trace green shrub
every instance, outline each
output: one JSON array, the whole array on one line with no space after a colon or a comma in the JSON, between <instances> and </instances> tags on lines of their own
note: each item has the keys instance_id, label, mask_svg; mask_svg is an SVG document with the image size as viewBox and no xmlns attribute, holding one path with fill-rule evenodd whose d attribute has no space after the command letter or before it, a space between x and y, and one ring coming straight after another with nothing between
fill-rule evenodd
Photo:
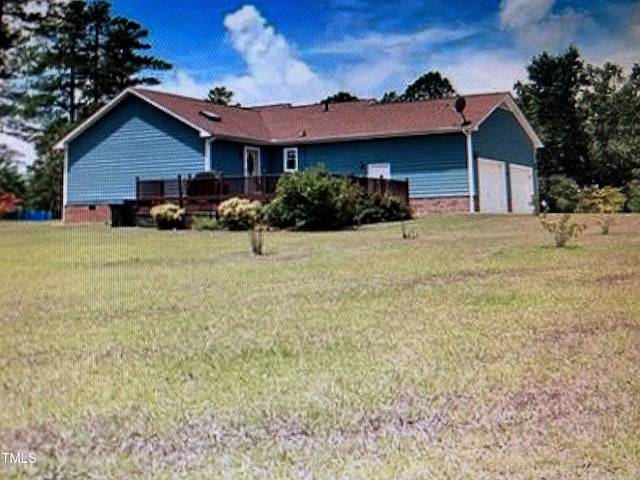
<instances>
[{"instance_id":1,"label":"green shrub","mask_svg":"<svg viewBox=\"0 0 640 480\"><path fill-rule=\"evenodd\" d=\"M640 181L635 180L627 185L626 191L627 195L626 196L627 200L626 205L626 210L630 212L636 213L640 213Z\"/></svg>"},{"instance_id":2,"label":"green shrub","mask_svg":"<svg viewBox=\"0 0 640 480\"><path fill-rule=\"evenodd\" d=\"M583 224L573 223L571 214L567 213L556 215L545 213L541 215L541 224L545 230L554 235L555 245L558 248L562 248L567 246L571 240L576 240L579 236L587 227Z\"/></svg>"},{"instance_id":3,"label":"green shrub","mask_svg":"<svg viewBox=\"0 0 640 480\"><path fill-rule=\"evenodd\" d=\"M563 175L553 175L547 178L541 178L540 183L541 197L546 203L544 210L555 212L568 213L572 213L578 203L580 192L579 188L575 181Z\"/></svg>"},{"instance_id":4,"label":"green shrub","mask_svg":"<svg viewBox=\"0 0 640 480\"><path fill-rule=\"evenodd\" d=\"M275 197L264 209L264 219L267 224L273 227L280 228L289 228L295 226L295 211L286 205L282 197Z\"/></svg>"},{"instance_id":5,"label":"green shrub","mask_svg":"<svg viewBox=\"0 0 640 480\"><path fill-rule=\"evenodd\" d=\"M248 230L253 228L262 218L262 204L258 201L252 201L235 197L221 203L218 208L218 224L223 228L231 230Z\"/></svg>"},{"instance_id":6,"label":"green shrub","mask_svg":"<svg viewBox=\"0 0 640 480\"><path fill-rule=\"evenodd\" d=\"M193 228L198 231L213 230L219 230L221 227L215 217L208 215L197 215L193 217Z\"/></svg>"},{"instance_id":7,"label":"green shrub","mask_svg":"<svg viewBox=\"0 0 640 480\"><path fill-rule=\"evenodd\" d=\"M355 223L357 200L357 189L348 179L334 177L325 168L317 167L311 169L283 176L279 181L276 191L276 197L265 212L265 219L269 225L277 227L291 227L307 230L326 230L342 228Z\"/></svg>"},{"instance_id":8,"label":"green shrub","mask_svg":"<svg viewBox=\"0 0 640 480\"><path fill-rule=\"evenodd\" d=\"M165 203L153 207L150 211L150 214L156 225L159 229L163 229L184 228L184 221L185 209L171 203Z\"/></svg>"},{"instance_id":9,"label":"green shrub","mask_svg":"<svg viewBox=\"0 0 640 480\"><path fill-rule=\"evenodd\" d=\"M615 220L614 215L620 212L623 208L626 200L620 189L611 187L598 188L593 186L582 190L576 209L577 212L598 214L598 219L601 229L601 234L608 234L611 226Z\"/></svg>"},{"instance_id":10,"label":"green shrub","mask_svg":"<svg viewBox=\"0 0 640 480\"><path fill-rule=\"evenodd\" d=\"M412 218L412 214L409 208L402 200L395 196L383 195L378 193L370 194L363 192L360 196L357 206L357 220L359 224L365 224L392 221L400 221Z\"/></svg>"}]
</instances>

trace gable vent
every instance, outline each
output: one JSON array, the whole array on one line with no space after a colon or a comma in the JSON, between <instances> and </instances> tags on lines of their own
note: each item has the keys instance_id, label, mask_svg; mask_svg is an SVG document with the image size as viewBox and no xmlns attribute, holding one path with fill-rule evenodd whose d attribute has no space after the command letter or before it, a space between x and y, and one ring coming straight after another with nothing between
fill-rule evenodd
<instances>
[{"instance_id":1,"label":"gable vent","mask_svg":"<svg viewBox=\"0 0 640 480\"><path fill-rule=\"evenodd\" d=\"M218 122L221 121L221 116L213 112L204 110L206 111L201 111L198 113L209 120Z\"/></svg>"}]
</instances>

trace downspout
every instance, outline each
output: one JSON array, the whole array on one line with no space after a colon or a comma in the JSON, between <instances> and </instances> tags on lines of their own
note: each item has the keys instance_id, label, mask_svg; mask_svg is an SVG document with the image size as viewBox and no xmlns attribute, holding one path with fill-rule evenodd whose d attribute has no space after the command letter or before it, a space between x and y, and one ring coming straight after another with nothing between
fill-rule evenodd
<instances>
[{"instance_id":1,"label":"downspout","mask_svg":"<svg viewBox=\"0 0 640 480\"><path fill-rule=\"evenodd\" d=\"M65 153L64 155L63 168L63 199L62 197L63 202L61 215L63 223L66 223L66 208L68 200L68 178L67 180L68 174L69 152L69 145L67 144L64 149Z\"/></svg>"},{"instance_id":2,"label":"downspout","mask_svg":"<svg viewBox=\"0 0 640 480\"><path fill-rule=\"evenodd\" d=\"M469 209L470 213L475 213L475 193L476 189L475 180L475 168L473 152L473 143L471 131L472 130L463 128L462 130L466 137L467 166L468 175L469 195Z\"/></svg>"},{"instance_id":3,"label":"downspout","mask_svg":"<svg viewBox=\"0 0 640 480\"><path fill-rule=\"evenodd\" d=\"M533 152L533 171L534 193L534 199L531 200L537 204L533 205L534 209L534 213L537 214L540 212L541 202L539 185L538 162L538 149L534 145Z\"/></svg>"},{"instance_id":4,"label":"downspout","mask_svg":"<svg viewBox=\"0 0 640 480\"><path fill-rule=\"evenodd\" d=\"M204 172L208 172L211 171L211 146L215 139L214 137L210 137L205 139L204 152Z\"/></svg>"}]
</instances>

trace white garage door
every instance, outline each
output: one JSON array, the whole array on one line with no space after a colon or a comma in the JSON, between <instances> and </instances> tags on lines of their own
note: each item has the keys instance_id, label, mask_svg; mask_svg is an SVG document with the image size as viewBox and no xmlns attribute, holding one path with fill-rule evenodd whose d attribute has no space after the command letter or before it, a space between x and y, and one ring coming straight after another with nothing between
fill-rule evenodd
<instances>
[{"instance_id":1,"label":"white garage door","mask_svg":"<svg viewBox=\"0 0 640 480\"><path fill-rule=\"evenodd\" d=\"M480 211L486 213L507 213L507 199L505 169L505 162L479 158L478 161L478 171L480 202Z\"/></svg>"},{"instance_id":2,"label":"white garage door","mask_svg":"<svg viewBox=\"0 0 640 480\"><path fill-rule=\"evenodd\" d=\"M512 209L514 213L533 213L534 209L531 203L534 192L533 173L533 169L530 167L510 164L511 189L512 195Z\"/></svg>"}]
</instances>

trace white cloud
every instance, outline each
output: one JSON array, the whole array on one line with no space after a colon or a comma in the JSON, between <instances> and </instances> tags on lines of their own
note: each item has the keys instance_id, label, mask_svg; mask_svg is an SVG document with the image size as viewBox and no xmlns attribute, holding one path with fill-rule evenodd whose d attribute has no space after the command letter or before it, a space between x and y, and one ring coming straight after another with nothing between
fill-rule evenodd
<instances>
[{"instance_id":1,"label":"white cloud","mask_svg":"<svg viewBox=\"0 0 640 480\"><path fill-rule=\"evenodd\" d=\"M602 64L607 61L618 63L626 69L630 68L634 63L640 63L640 22L640 2L632 5L609 5L608 15L614 20L614 25L608 29L601 28L591 45L587 48L581 48L585 58L589 63Z\"/></svg>"},{"instance_id":2,"label":"white cloud","mask_svg":"<svg viewBox=\"0 0 640 480\"><path fill-rule=\"evenodd\" d=\"M528 27L539 23L551 16L551 8L555 0L504 0L501 5L499 18L502 25L507 28L512 30L516 30Z\"/></svg>"},{"instance_id":3,"label":"white cloud","mask_svg":"<svg viewBox=\"0 0 640 480\"><path fill-rule=\"evenodd\" d=\"M472 29L455 29L431 28L411 33L393 34L384 34L376 32L370 32L360 37L348 36L338 41L328 43L311 49L309 53L352 55L363 55L368 56L375 52L383 52L390 53L408 51L415 49L425 50L430 47L459 40L471 36L478 32Z\"/></svg>"},{"instance_id":4,"label":"white cloud","mask_svg":"<svg viewBox=\"0 0 640 480\"><path fill-rule=\"evenodd\" d=\"M480 30L473 28L429 28L413 32L401 33L391 33L367 32L359 36L347 36L338 40L314 47L307 53L323 56L337 55L339 63L335 73L340 82L341 88L362 97L380 97L386 91L394 90L400 92L420 75L429 70L440 70L444 75L448 75L448 70L443 70L442 66L433 60L439 52L450 49L449 45L460 40L476 35Z\"/></svg>"},{"instance_id":5,"label":"white cloud","mask_svg":"<svg viewBox=\"0 0 640 480\"><path fill-rule=\"evenodd\" d=\"M447 76L460 94L467 94L506 91L512 92L514 84L520 80L526 80L527 76L526 67L526 61L511 49L496 49L482 51L462 50L441 55L434 58L434 64L440 65L441 72Z\"/></svg>"},{"instance_id":6,"label":"white cloud","mask_svg":"<svg viewBox=\"0 0 640 480\"><path fill-rule=\"evenodd\" d=\"M576 10L572 8L566 8L561 11L553 11L557 0L502 0L499 13L500 25L503 29L513 34L516 44L521 51L536 52L543 50L559 51L564 49L571 43L581 44L582 41L601 36L600 28L591 16L585 12Z\"/></svg>"},{"instance_id":7,"label":"white cloud","mask_svg":"<svg viewBox=\"0 0 640 480\"><path fill-rule=\"evenodd\" d=\"M322 97L335 91L336 87L333 82L323 78L304 62L285 37L268 24L266 20L254 6L248 5L226 16L223 23L231 44L244 61L247 71L244 76L228 76L221 82L235 92L237 101L248 104L286 101L297 103L319 101Z\"/></svg>"},{"instance_id":8,"label":"white cloud","mask_svg":"<svg viewBox=\"0 0 640 480\"><path fill-rule=\"evenodd\" d=\"M200 84L190 75L186 72L182 70L176 70L176 71L163 75L159 75L162 81L162 83L156 87L151 87L159 90L171 92L195 98L206 98L209 90L214 85L206 84Z\"/></svg>"},{"instance_id":9,"label":"white cloud","mask_svg":"<svg viewBox=\"0 0 640 480\"><path fill-rule=\"evenodd\" d=\"M554 0L502 0L500 7L499 18L501 27L513 35L517 51L526 64L532 56L543 50L558 52L564 51L570 44L576 44L586 62L594 64L602 64L606 62L615 62L628 69L635 63L640 62L640 3L612 2L608 3L599 11L578 11L568 8L558 12L553 9L558 2Z\"/></svg>"},{"instance_id":10,"label":"white cloud","mask_svg":"<svg viewBox=\"0 0 640 480\"><path fill-rule=\"evenodd\" d=\"M241 75L230 74L221 78L213 79L205 84L199 82L186 72L179 70L163 82L161 89L204 99L211 87L222 84L235 93L233 100L245 105L251 105L282 102L299 103L309 103L316 102L338 90L337 84L332 80L321 76L305 63L287 39L273 28L254 6L248 5L226 16L223 23L231 45L244 62L247 71Z\"/></svg>"},{"instance_id":11,"label":"white cloud","mask_svg":"<svg viewBox=\"0 0 640 480\"><path fill-rule=\"evenodd\" d=\"M568 44L575 41L580 35L594 27L594 21L587 15L569 8L557 13L552 12L556 0L503 0L500 7L499 19L501 27L513 34L518 45L524 49L535 50L564 48Z\"/></svg>"}]
</instances>

